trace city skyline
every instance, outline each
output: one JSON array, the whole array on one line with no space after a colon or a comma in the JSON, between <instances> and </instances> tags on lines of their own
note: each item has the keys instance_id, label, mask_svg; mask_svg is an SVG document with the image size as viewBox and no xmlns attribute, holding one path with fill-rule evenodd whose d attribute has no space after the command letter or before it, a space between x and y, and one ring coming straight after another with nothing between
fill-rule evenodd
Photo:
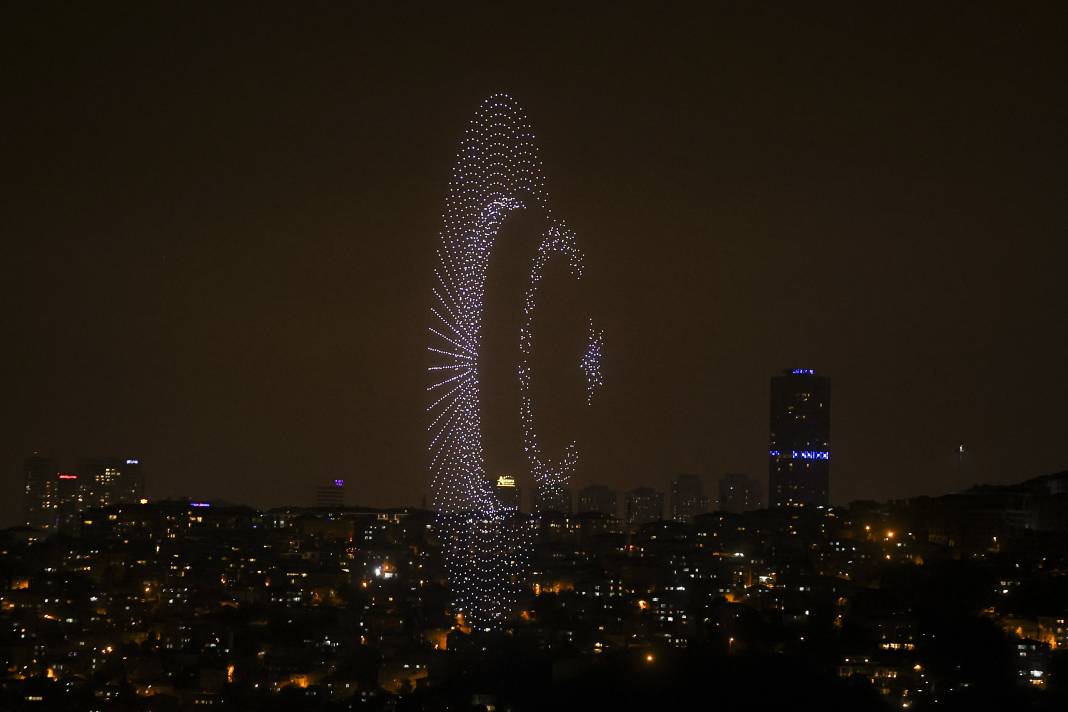
<instances>
[{"instance_id":1,"label":"city skyline","mask_svg":"<svg viewBox=\"0 0 1068 712\"><path fill-rule=\"evenodd\" d=\"M20 109L4 117L16 183L6 207L14 300L5 371L15 375L6 415L4 524L19 521L20 463L30 453L136 452L150 465L149 486L156 497L188 493L267 505L302 499L311 482L337 476L376 505L415 503L427 488L419 372L432 251L457 133L482 97L507 89L530 110L558 207L580 235L605 335L605 389L585 444L576 484L604 482L621 492L688 472L762 474L767 462L767 377L785 366L811 367L836 379L833 503L962 490L975 482L1009 482L1063 469L1068 462L1059 407L1068 394L1061 368L1068 352L1059 324L1063 165L1053 27L1032 7L1012 17L979 8L927 8L902 16L876 9L721 9L713 22L681 27L671 18L578 10L564 24L546 16L519 23L510 10L453 9L440 15L337 8L311 18L268 9L255 19L220 7L198 17L150 7L121 15L107 8L11 11L11 95ZM523 295L509 295L507 263L493 300L502 321ZM539 311L566 315L568 295L554 278ZM561 438L573 429L565 408L544 437ZM545 333L546 351L586 331L582 323L573 332ZM382 27L406 38L399 53ZM602 38L598 54L587 51L590 33ZM501 417L504 441L520 431Z\"/></svg>"},{"instance_id":2,"label":"city skyline","mask_svg":"<svg viewBox=\"0 0 1068 712\"><path fill-rule=\"evenodd\" d=\"M1068 710L1068 353L1064 195L1068 194L1062 14L1056 4L767 2L517 4L466 0L452 3L13 3L0 10L5 107L0 128L7 179L0 209L6 271L0 499L0 709L503 712L690 709L967 710Z\"/></svg>"},{"instance_id":3,"label":"city skyline","mask_svg":"<svg viewBox=\"0 0 1068 712\"><path fill-rule=\"evenodd\" d=\"M997 487L979 487L957 494L889 503L857 502L847 508L804 506L679 516L700 493L689 476L680 476L665 520L663 495L642 487L628 492L624 519L602 511L511 515L533 530L532 567L499 621L501 630L479 629L449 600L448 549L434 511L412 508L371 508L333 503L265 509L199 500L112 501L87 508L57 535L23 526L0 531L5 553L0 611L6 633L0 653L8 673L0 687L1 702L14 709L101 706L189 709L350 709L354 701L369 709L454 709L474 701L477 707L660 710L673 695L690 700L720 675L717 703L726 710L799 704L837 709L1062 709L1068 689L1068 616L1064 562L1068 560L1068 471Z\"/></svg>"},{"instance_id":4,"label":"city skyline","mask_svg":"<svg viewBox=\"0 0 1068 712\"><path fill-rule=\"evenodd\" d=\"M774 496L779 468L795 460L804 466L820 468L822 478L811 494L802 496L796 501L831 506L844 506L856 501L876 499L871 497L858 497L848 502L828 499L830 449L827 424L785 436L780 431L797 389L812 390L811 382L819 382L815 403L821 411L829 401L829 379L813 368L784 368L771 376L771 420L767 431L771 442L767 474L707 470L693 475L672 471L653 473L638 481L634 488L607 486L614 496L624 497L629 489L648 489L655 492L666 502L681 477L697 477L701 487L722 488L725 481L737 478L755 481L758 506L750 506L745 511L765 507L788 506L796 500L792 495ZM566 487L553 497L543 501L536 491L524 490L512 474L487 471L487 485L498 493L507 492L508 508L528 512L548 511L573 512L587 511L560 504L565 499L577 503L582 490L605 487L604 477L593 476L587 479L569 480ZM31 524L33 500L29 497L32 463L49 463L51 477L74 478L68 466L75 462L80 473L90 464L107 462L122 463L125 458L77 457L67 453L58 458L52 452L34 452L18 462L15 476L21 491L14 524ZM257 498L237 499L212 493L175 491L155 497L162 500L215 498L248 506L289 506L306 498L262 504ZM363 506L396 507L425 507L431 489L427 480L423 489L411 495L411 500L393 503L361 502ZM317 492L316 502L320 497L319 491L334 490L343 494L345 480L326 474L310 480ZM911 493L881 501L926 495L935 496L959 493L970 487L993 483L974 481L962 483L958 488ZM820 449L793 450L784 454L781 443L800 438L817 439L824 443ZM700 511L735 511L730 507L720 508L721 499L710 498ZM125 465L135 464L140 477L139 492L149 493L138 459L125 459ZM958 473L964 473L965 446L960 443L957 447L955 463ZM1019 477L1039 477L1068 470L1065 466L1041 473L1020 473ZM674 519L673 509L662 513L665 519ZM803 476L792 487L805 486ZM762 488L766 488L767 494L761 495Z\"/></svg>"}]
</instances>

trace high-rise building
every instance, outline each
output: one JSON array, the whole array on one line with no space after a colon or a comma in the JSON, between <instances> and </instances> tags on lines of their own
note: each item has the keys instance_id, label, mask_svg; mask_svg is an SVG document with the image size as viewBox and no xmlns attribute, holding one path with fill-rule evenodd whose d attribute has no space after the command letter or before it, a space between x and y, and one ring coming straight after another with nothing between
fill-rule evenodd
<instances>
[{"instance_id":1,"label":"high-rise building","mask_svg":"<svg viewBox=\"0 0 1068 712\"><path fill-rule=\"evenodd\" d=\"M80 522L80 513L92 505L92 483L74 473L59 471L46 489L46 502L55 515L55 522L54 529L71 532L78 530Z\"/></svg>"},{"instance_id":2,"label":"high-rise building","mask_svg":"<svg viewBox=\"0 0 1068 712\"><path fill-rule=\"evenodd\" d=\"M139 459L130 458L82 459L77 472L60 472L56 460L35 455L24 462L26 520L28 525L49 530L76 526L79 512L91 507L139 501L144 495L144 478Z\"/></svg>"},{"instance_id":3,"label":"high-rise building","mask_svg":"<svg viewBox=\"0 0 1068 712\"><path fill-rule=\"evenodd\" d=\"M522 499L521 498L522 492L514 476L510 475L499 475L495 483L494 490L502 507L514 511L520 511Z\"/></svg>"},{"instance_id":4,"label":"high-rise building","mask_svg":"<svg viewBox=\"0 0 1068 712\"><path fill-rule=\"evenodd\" d=\"M740 513L762 508L762 496L760 482L741 473L728 473L719 480L719 510L731 513Z\"/></svg>"},{"instance_id":5,"label":"high-rise building","mask_svg":"<svg viewBox=\"0 0 1068 712\"><path fill-rule=\"evenodd\" d=\"M700 475L684 474L678 476L672 481L671 500L671 515L673 520L684 522L692 520L694 516L708 512L709 502L704 493L702 480Z\"/></svg>"},{"instance_id":6,"label":"high-rise building","mask_svg":"<svg viewBox=\"0 0 1068 712\"><path fill-rule=\"evenodd\" d=\"M612 516L617 516L617 496L615 491L606 486L594 484L579 490L577 510L581 513L588 512L597 512Z\"/></svg>"},{"instance_id":7,"label":"high-rise building","mask_svg":"<svg viewBox=\"0 0 1068 712\"><path fill-rule=\"evenodd\" d=\"M625 520L630 527L657 521L663 520L663 493L657 491L647 487L639 487L626 492L625 507Z\"/></svg>"},{"instance_id":8,"label":"high-rise building","mask_svg":"<svg viewBox=\"0 0 1068 712\"><path fill-rule=\"evenodd\" d=\"M771 506L829 505L830 416L830 379L817 375L812 369L793 369L771 379L769 469L769 497Z\"/></svg>"},{"instance_id":9,"label":"high-rise building","mask_svg":"<svg viewBox=\"0 0 1068 712\"><path fill-rule=\"evenodd\" d=\"M572 512L572 494L570 489L562 488L554 494L544 495L538 494L535 498L535 509L539 512L547 512L551 511L569 514Z\"/></svg>"},{"instance_id":10,"label":"high-rise building","mask_svg":"<svg viewBox=\"0 0 1068 712\"><path fill-rule=\"evenodd\" d=\"M58 471L56 460L36 454L24 461L23 469L24 479L24 499L25 521L28 526L51 530L55 525L55 513L47 503L46 489L52 487Z\"/></svg>"},{"instance_id":11,"label":"high-rise building","mask_svg":"<svg viewBox=\"0 0 1068 712\"><path fill-rule=\"evenodd\" d=\"M79 465L78 474L80 482L79 486L86 492L87 501L85 506L105 506L122 503L137 503L144 495L145 480L140 460L136 458L95 458L82 460Z\"/></svg>"},{"instance_id":12,"label":"high-rise building","mask_svg":"<svg viewBox=\"0 0 1068 712\"><path fill-rule=\"evenodd\" d=\"M340 508L345 506L345 479L333 479L325 483L316 486L315 495L315 506L323 508Z\"/></svg>"}]
</instances>

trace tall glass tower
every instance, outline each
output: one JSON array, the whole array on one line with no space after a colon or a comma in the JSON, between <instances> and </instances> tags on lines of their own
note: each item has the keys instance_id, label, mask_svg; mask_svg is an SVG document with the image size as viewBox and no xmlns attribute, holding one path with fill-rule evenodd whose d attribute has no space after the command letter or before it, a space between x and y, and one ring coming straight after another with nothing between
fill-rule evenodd
<instances>
[{"instance_id":1,"label":"tall glass tower","mask_svg":"<svg viewBox=\"0 0 1068 712\"><path fill-rule=\"evenodd\" d=\"M815 370L798 368L785 370L782 375L771 378L769 469L769 497L771 506L829 505L830 436L830 379L816 375Z\"/></svg>"}]
</instances>

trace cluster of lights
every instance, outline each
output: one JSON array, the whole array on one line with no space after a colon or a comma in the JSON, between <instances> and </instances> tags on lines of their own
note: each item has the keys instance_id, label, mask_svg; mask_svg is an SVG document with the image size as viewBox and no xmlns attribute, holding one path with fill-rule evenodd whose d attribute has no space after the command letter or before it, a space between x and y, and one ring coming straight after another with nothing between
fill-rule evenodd
<instances>
[{"instance_id":1,"label":"cluster of lights","mask_svg":"<svg viewBox=\"0 0 1068 712\"><path fill-rule=\"evenodd\" d=\"M520 410L524 449L537 489L540 502L558 502L578 462L577 444L574 440L567 445L559 461L553 461L544 455L538 440L531 391L532 371L531 362L534 346L533 319L537 303L537 298L545 267L554 256L559 255L567 260L570 273L576 280L581 279L583 268L583 256L576 244L574 233L561 222L551 226L543 237L532 264L528 288L525 295L523 322L520 332L520 356L519 373L521 404ZM600 352L590 358L591 350L589 346L579 366L587 373L587 403L591 402L594 386L593 378L600 379ZM599 336L591 324L591 342Z\"/></svg>"},{"instance_id":2,"label":"cluster of lights","mask_svg":"<svg viewBox=\"0 0 1068 712\"><path fill-rule=\"evenodd\" d=\"M485 288L490 255L501 225L511 211L521 209L534 212L547 226L533 261L520 334L521 417L524 448L541 498L561 492L577 461L577 446L571 442L560 461L550 464L539 448L530 393L534 309L543 267L556 253L567 257L574 277L581 277L582 256L575 245L573 233L561 222L553 219L548 205L539 156L528 121L514 100L505 95L494 95L482 103L463 137L446 198L433 293L431 343L428 349L432 356L428 435L432 488L455 605L467 624L477 628L494 628L510 611L521 585L534 535L534 523L516 518L499 498L486 471L481 438L479 367ZM604 337L591 326L590 344L580 365L587 375L587 397L601 383L600 360Z\"/></svg>"},{"instance_id":3,"label":"cluster of lights","mask_svg":"<svg viewBox=\"0 0 1068 712\"><path fill-rule=\"evenodd\" d=\"M772 457L788 457L791 459L814 460L829 460L830 456L829 451L791 451L787 454L777 450L770 450L769 453Z\"/></svg>"},{"instance_id":4,"label":"cluster of lights","mask_svg":"<svg viewBox=\"0 0 1068 712\"><path fill-rule=\"evenodd\" d=\"M591 404L595 392L605 384L601 367L604 347L604 335L602 330L595 329L593 322L590 319L587 348L581 362L581 367L586 377L586 393L587 405Z\"/></svg>"}]
</instances>

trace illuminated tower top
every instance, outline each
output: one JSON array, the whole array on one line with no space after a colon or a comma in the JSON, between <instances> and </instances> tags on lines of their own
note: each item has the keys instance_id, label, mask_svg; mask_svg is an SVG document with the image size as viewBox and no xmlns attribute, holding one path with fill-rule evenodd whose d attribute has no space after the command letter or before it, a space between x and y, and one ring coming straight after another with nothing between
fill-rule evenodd
<instances>
[{"instance_id":1,"label":"illuminated tower top","mask_svg":"<svg viewBox=\"0 0 1068 712\"><path fill-rule=\"evenodd\" d=\"M509 510L518 512L521 508L521 503L522 491L514 476L507 474L502 474L497 477L495 485L495 491L502 507Z\"/></svg>"}]
</instances>

